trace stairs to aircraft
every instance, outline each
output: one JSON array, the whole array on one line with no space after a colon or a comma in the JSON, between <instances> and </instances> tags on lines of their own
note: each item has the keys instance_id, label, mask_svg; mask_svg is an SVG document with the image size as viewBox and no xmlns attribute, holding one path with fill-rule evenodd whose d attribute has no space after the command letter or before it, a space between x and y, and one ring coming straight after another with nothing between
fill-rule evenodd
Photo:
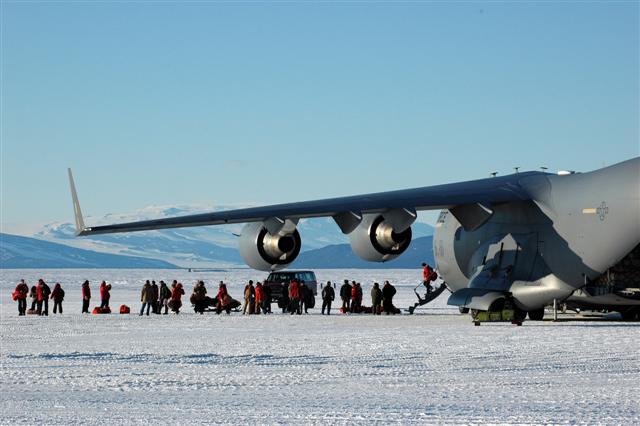
<instances>
[{"instance_id":1,"label":"stairs to aircraft","mask_svg":"<svg viewBox=\"0 0 640 426\"><path fill-rule=\"evenodd\" d=\"M412 315L417 307L425 305L434 300L446 289L446 283L442 282L440 286L436 288L425 296L425 298L421 297L416 290L423 285L421 284L414 289L414 291L418 298L418 302L408 308L407 312Z\"/></svg>"}]
</instances>

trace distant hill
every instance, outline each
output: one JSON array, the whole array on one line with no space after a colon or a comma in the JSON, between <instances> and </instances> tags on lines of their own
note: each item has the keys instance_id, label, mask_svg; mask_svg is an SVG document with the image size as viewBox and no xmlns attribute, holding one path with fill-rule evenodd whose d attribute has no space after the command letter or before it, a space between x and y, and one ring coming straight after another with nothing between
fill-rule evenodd
<instances>
[{"instance_id":1,"label":"distant hill","mask_svg":"<svg viewBox=\"0 0 640 426\"><path fill-rule=\"evenodd\" d=\"M143 268L163 268L167 269L176 268L173 264L160 260L95 252L31 238L0 233L0 268L6 269L13 268Z\"/></svg>"},{"instance_id":2,"label":"distant hill","mask_svg":"<svg viewBox=\"0 0 640 426\"><path fill-rule=\"evenodd\" d=\"M382 263L373 263L365 261L359 258L353 253L349 244L332 245L322 248L301 253L299 258L291 267L294 269L348 269L403 269L418 268L422 262L426 262L431 265L435 265L432 249L433 236L428 236L414 239L405 253L398 258L388 262Z\"/></svg>"}]
</instances>

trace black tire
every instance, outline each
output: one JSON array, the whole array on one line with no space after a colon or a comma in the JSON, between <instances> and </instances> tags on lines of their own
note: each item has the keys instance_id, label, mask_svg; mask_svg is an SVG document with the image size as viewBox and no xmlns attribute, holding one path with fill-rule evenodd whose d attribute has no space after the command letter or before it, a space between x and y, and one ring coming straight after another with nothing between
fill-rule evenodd
<instances>
[{"instance_id":1,"label":"black tire","mask_svg":"<svg viewBox=\"0 0 640 426\"><path fill-rule=\"evenodd\" d=\"M528 312L529 319L535 321L541 321L544 319L544 315L545 311L543 307L539 309L531 311Z\"/></svg>"},{"instance_id":2,"label":"black tire","mask_svg":"<svg viewBox=\"0 0 640 426\"><path fill-rule=\"evenodd\" d=\"M636 319L640 310L636 310L635 308L630 308L620 312L623 320L628 321L632 321Z\"/></svg>"},{"instance_id":3,"label":"black tire","mask_svg":"<svg viewBox=\"0 0 640 426\"><path fill-rule=\"evenodd\" d=\"M306 308L311 309L313 309L315 306L315 295L314 297L313 295L309 297L307 301Z\"/></svg>"},{"instance_id":4,"label":"black tire","mask_svg":"<svg viewBox=\"0 0 640 426\"><path fill-rule=\"evenodd\" d=\"M459 312L462 314L468 314L469 312L469 308L465 307L461 307L463 306L459 307Z\"/></svg>"}]
</instances>

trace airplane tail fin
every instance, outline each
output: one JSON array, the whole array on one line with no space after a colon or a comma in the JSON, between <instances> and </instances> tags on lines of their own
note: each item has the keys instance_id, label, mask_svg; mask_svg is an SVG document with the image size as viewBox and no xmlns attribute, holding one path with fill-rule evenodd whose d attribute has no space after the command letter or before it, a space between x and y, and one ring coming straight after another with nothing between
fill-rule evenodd
<instances>
[{"instance_id":1,"label":"airplane tail fin","mask_svg":"<svg viewBox=\"0 0 640 426\"><path fill-rule=\"evenodd\" d=\"M76 232L76 236L82 235L85 228L84 222L79 202L71 169L68 167L68 173L71 193L75 218Z\"/></svg>"}]
</instances>

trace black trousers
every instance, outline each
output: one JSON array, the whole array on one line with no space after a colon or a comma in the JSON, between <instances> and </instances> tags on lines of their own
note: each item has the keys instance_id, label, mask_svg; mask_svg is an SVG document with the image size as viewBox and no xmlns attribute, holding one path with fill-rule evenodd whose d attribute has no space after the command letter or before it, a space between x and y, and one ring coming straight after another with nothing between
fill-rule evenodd
<instances>
[{"instance_id":1,"label":"black trousers","mask_svg":"<svg viewBox=\"0 0 640 426\"><path fill-rule=\"evenodd\" d=\"M32 300L31 308L32 312L34 310L36 310L37 306L37 300Z\"/></svg>"},{"instance_id":2,"label":"black trousers","mask_svg":"<svg viewBox=\"0 0 640 426\"><path fill-rule=\"evenodd\" d=\"M22 298L20 299L18 299L18 305L19 315L25 315L26 311L26 308L27 304L26 299Z\"/></svg>"},{"instance_id":3,"label":"black trousers","mask_svg":"<svg viewBox=\"0 0 640 426\"><path fill-rule=\"evenodd\" d=\"M90 299L83 299L82 313L89 313L89 311Z\"/></svg>"},{"instance_id":4,"label":"black trousers","mask_svg":"<svg viewBox=\"0 0 640 426\"><path fill-rule=\"evenodd\" d=\"M58 309L60 314L64 313L63 312L62 305L62 301L55 301L54 299L53 313L56 314L57 312L57 307Z\"/></svg>"},{"instance_id":5,"label":"black trousers","mask_svg":"<svg viewBox=\"0 0 640 426\"><path fill-rule=\"evenodd\" d=\"M43 303L44 307L42 311L42 315L48 316L48 298L45 298L42 303Z\"/></svg>"},{"instance_id":6,"label":"black trousers","mask_svg":"<svg viewBox=\"0 0 640 426\"><path fill-rule=\"evenodd\" d=\"M330 312L332 303L332 299L323 299L322 311L321 311L323 315L325 311L325 307L327 309L327 313L329 316Z\"/></svg>"},{"instance_id":7,"label":"black trousers","mask_svg":"<svg viewBox=\"0 0 640 426\"><path fill-rule=\"evenodd\" d=\"M347 298L343 297L342 300L343 301L342 308L343 308L345 312L350 311L350 298Z\"/></svg>"},{"instance_id":8,"label":"black trousers","mask_svg":"<svg viewBox=\"0 0 640 426\"><path fill-rule=\"evenodd\" d=\"M109 300L107 299L102 299L101 302L100 308L108 307L109 305Z\"/></svg>"}]
</instances>

